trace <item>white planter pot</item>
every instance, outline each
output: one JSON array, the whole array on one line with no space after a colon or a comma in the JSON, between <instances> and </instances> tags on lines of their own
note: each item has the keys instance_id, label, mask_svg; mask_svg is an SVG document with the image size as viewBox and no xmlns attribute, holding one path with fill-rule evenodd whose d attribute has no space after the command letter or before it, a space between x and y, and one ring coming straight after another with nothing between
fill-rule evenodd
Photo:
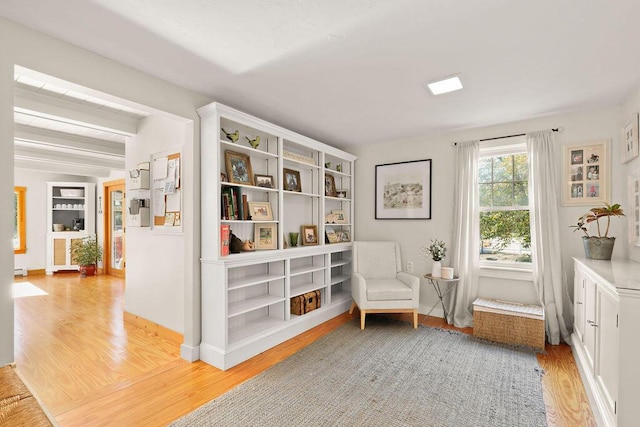
<instances>
[{"instance_id":1,"label":"white planter pot","mask_svg":"<svg viewBox=\"0 0 640 427\"><path fill-rule=\"evenodd\" d=\"M434 261L432 267L432 271L431 273L432 277L437 277L437 278L441 277L442 273L441 268L442 270L442 265L440 261Z\"/></svg>"}]
</instances>

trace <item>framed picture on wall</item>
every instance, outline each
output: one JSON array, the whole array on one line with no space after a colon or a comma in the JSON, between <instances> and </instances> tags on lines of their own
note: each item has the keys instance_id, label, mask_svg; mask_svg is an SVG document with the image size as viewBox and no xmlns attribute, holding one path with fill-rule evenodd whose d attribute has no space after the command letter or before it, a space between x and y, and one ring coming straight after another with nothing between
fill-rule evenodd
<instances>
[{"instance_id":1,"label":"framed picture on wall","mask_svg":"<svg viewBox=\"0 0 640 427\"><path fill-rule=\"evenodd\" d=\"M621 160L623 164L639 156L639 139L638 135L639 123L639 113L635 113L629 116L621 128L621 139L622 153Z\"/></svg>"},{"instance_id":2,"label":"framed picture on wall","mask_svg":"<svg viewBox=\"0 0 640 427\"><path fill-rule=\"evenodd\" d=\"M629 243L635 246L640 246L640 171L637 171L629 176L628 183L628 188L629 198L628 196L629 209L625 209L628 218L629 236Z\"/></svg>"},{"instance_id":3,"label":"framed picture on wall","mask_svg":"<svg viewBox=\"0 0 640 427\"><path fill-rule=\"evenodd\" d=\"M609 179L610 175L609 166L609 160L610 140L601 140L582 144L565 146L563 153L562 198L563 206L594 206L609 202Z\"/></svg>"},{"instance_id":4,"label":"framed picture on wall","mask_svg":"<svg viewBox=\"0 0 640 427\"><path fill-rule=\"evenodd\" d=\"M376 165L375 174L375 219L431 219L431 201L432 163L431 159Z\"/></svg>"}]
</instances>

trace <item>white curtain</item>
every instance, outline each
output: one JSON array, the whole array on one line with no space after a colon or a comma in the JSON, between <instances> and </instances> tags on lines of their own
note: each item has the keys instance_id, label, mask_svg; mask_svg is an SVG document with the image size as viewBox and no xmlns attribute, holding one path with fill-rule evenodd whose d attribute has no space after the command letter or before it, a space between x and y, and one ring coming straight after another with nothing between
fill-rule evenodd
<instances>
[{"instance_id":1,"label":"white curtain","mask_svg":"<svg viewBox=\"0 0 640 427\"><path fill-rule=\"evenodd\" d=\"M553 131L542 131L527 134L527 150L529 161L529 194L531 210L530 218L532 241L532 256L534 284L541 302L545 309L547 338L551 344L559 344L561 337L565 342L569 342L569 334L563 316L563 293L566 287L563 281L559 225L558 217L559 213L559 200L557 188L557 156L554 149L553 136Z\"/></svg>"},{"instance_id":2,"label":"white curtain","mask_svg":"<svg viewBox=\"0 0 640 427\"><path fill-rule=\"evenodd\" d=\"M453 296L449 301L448 311L452 314L454 325L458 327L471 327L473 322L472 311L472 303L478 296L480 239L479 232L479 196L478 183L479 141L457 143L455 158L454 209L454 229L452 257L452 263L454 270L460 279L453 292Z\"/></svg>"}]
</instances>

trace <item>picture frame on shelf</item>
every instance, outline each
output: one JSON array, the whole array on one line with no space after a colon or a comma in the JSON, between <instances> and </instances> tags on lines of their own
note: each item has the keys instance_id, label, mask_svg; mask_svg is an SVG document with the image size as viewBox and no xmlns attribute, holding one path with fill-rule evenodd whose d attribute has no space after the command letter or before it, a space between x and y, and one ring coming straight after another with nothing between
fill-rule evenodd
<instances>
[{"instance_id":1,"label":"picture frame on shelf","mask_svg":"<svg viewBox=\"0 0 640 427\"><path fill-rule=\"evenodd\" d=\"M349 242L350 240L350 232L346 230L340 230L336 232L337 234L337 236L340 242Z\"/></svg>"},{"instance_id":2,"label":"picture frame on shelf","mask_svg":"<svg viewBox=\"0 0 640 427\"><path fill-rule=\"evenodd\" d=\"M336 214L332 213L325 215L325 223L328 224L337 224L337 221L338 217Z\"/></svg>"},{"instance_id":3,"label":"picture frame on shelf","mask_svg":"<svg viewBox=\"0 0 640 427\"><path fill-rule=\"evenodd\" d=\"M291 169L283 168L283 175L284 183L283 187L285 191L301 192L301 181L300 172L296 170Z\"/></svg>"},{"instance_id":4,"label":"picture frame on shelf","mask_svg":"<svg viewBox=\"0 0 640 427\"><path fill-rule=\"evenodd\" d=\"M639 125L639 113L634 113L627 118L621 128L621 140L622 154L621 159L622 163L626 163L633 159L638 157L639 153L639 139L638 135Z\"/></svg>"},{"instance_id":5,"label":"picture frame on shelf","mask_svg":"<svg viewBox=\"0 0 640 427\"><path fill-rule=\"evenodd\" d=\"M254 181L253 180L254 176L252 171L251 160L249 156L245 154L232 151L225 151L225 157L226 171L229 182L237 184L254 185Z\"/></svg>"},{"instance_id":6,"label":"picture frame on shelf","mask_svg":"<svg viewBox=\"0 0 640 427\"><path fill-rule=\"evenodd\" d=\"M336 216L335 219L335 223L340 224L344 224L348 223L348 222L345 211L340 209L341 210L332 210L331 213Z\"/></svg>"},{"instance_id":7,"label":"picture frame on shelf","mask_svg":"<svg viewBox=\"0 0 640 427\"><path fill-rule=\"evenodd\" d=\"M608 139L578 144L566 145L563 150L562 200L562 206L592 206L609 202L609 161L610 141Z\"/></svg>"},{"instance_id":8,"label":"picture frame on shelf","mask_svg":"<svg viewBox=\"0 0 640 427\"><path fill-rule=\"evenodd\" d=\"M340 241L338 236L336 232L332 226L325 226L325 230L326 242L329 243L339 243Z\"/></svg>"},{"instance_id":9,"label":"picture frame on shelf","mask_svg":"<svg viewBox=\"0 0 640 427\"><path fill-rule=\"evenodd\" d=\"M220 175L220 182L226 183L227 182L228 182L227 174L223 172L221 172Z\"/></svg>"},{"instance_id":10,"label":"picture frame on shelf","mask_svg":"<svg viewBox=\"0 0 640 427\"><path fill-rule=\"evenodd\" d=\"M347 190L336 190L336 197L341 198L347 199Z\"/></svg>"},{"instance_id":11,"label":"picture frame on shelf","mask_svg":"<svg viewBox=\"0 0 640 427\"><path fill-rule=\"evenodd\" d=\"M319 243L318 238L317 225L301 225L302 244L305 246L310 245L318 245Z\"/></svg>"},{"instance_id":12,"label":"picture frame on shelf","mask_svg":"<svg viewBox=\"0 0 640 427\"><path fill-rule=\"evenodd\" d=\"M325 174L325 196L333 197L337 197L335 182L333 175L329 174Z\"/></svg>"},{"instance_id":13,"label":"picture frame on shelf","mask_svg":"<svg viewBox=\"0 0 640 427\"><path fill-rule=\"evenodd\" d=\"M249 201L248 203L250 215L252 220L257 221L269 221L273 220L273 215L271 206L270 202Z\"/></svg>"},{"instance_id":14,"label":"picture frame on shelf","mask_svg":"<svg viewBox=\"0 0 640 427\"><path fill-rule=\"evenodd\" d=\"M273 180L273 176L271 175L267 175L255 174L254 177L254 182L256 186L266 188L274 188Z\"/></svg>"},{"instance_id":15,"label":"picture frame on shelf","mask_svg":"<svg viewBox=\"0 0 640 427\"><path fill-rule=\"evenodd\" d=\"M277 235L276 224L254 224L254 242L256 250L260 250L277 249Z\"/></svg>"},{"instance_id":16,"label":"picture frame on shelf","mask_svg":"<svg viewBox=\"0 0 640 427\"><path fill-rule=\"evenodd\" d=\"M431 213L432 159L425 159L402 162L376 165L375 174L375 219L431 219Z\"/></svg>"}]
</instances>

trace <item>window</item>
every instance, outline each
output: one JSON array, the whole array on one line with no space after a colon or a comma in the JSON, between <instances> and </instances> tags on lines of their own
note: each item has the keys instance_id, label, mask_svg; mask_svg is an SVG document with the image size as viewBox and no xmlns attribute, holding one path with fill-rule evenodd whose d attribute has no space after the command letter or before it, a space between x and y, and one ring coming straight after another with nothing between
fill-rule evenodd
<instances>
[{"instance_id":1,"label":"window","mask_svg":"<svg viewBox=\"0 0 640 427\"><path fill-rule=\"evenodd\" d=\"M14 227L13 246L15 254L21 254L26 253L26 187L14 187Z\"/></svg>"},{"instance_id":2,"label":"window","mask_svg":"<svg viewBox=\"0 0 640 427\"><path fill-rule=\"evenodd\" d=\"M480 258L482 266L512 266L529 267L531 260L531 240L529 216L528 183L529 174L526 147L523 138L510 138L506 144L481 146L479 165L480 233L481 237Z\"/></svg>"}]
</instances>

